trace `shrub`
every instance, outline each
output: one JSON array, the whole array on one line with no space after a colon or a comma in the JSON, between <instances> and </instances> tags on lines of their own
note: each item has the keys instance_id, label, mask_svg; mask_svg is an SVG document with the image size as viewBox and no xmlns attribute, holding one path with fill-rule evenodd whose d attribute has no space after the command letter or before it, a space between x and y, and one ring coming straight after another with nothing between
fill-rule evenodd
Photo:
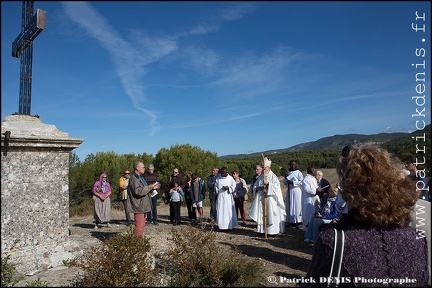
<instances>
[{"instance_id":1,"label":"shrub","mask_svg":"<svg viewBox=\"0 0 432 288\"><path fill-rule=\"evenodd\" d=\"M75 259L67 259L62 261L64 266L69 267L75 266Z\"/></svg>"},{"instance_id":2,"label":"shrub","mask_svg":"<svg viewBox=\"0 0 432 288\"><path fill-rule=\"evenodd\" d=\"M237 250L221 249L215 241L215 231L206 231L207 226L200 229L189 226L180 230L172 230L172 236L169 240L173 242L173 248L168 251L165 261L167 273L171 275L170 285L176 287L210 287L245 286L254 287L259 286L261 281L263 272L262 267L257 259L248 259Z\"/></svg>"},{"instance_id":3,"label":"shrub","mask_svg":"<svg viewBox=\"0 0 432 288\"><path fill-rule=\"evenodd\" d=\"M13 277L16 275L16 269L15 265L8 263L10 257L9 255L3 258L2 257L1 270L1 286L4 287L9 286L13 286L19 281Z\"/></svg>"},{"instance_id":4,"label":"shrub","mask_svg":"<svg viewBox=\"0 0 432 288\"><path fill-rule=\"evenodd\" d=\"M38 279L31 282L27 282L26 285L26 287L48 287L48 282L44 281L43 281L39 278Z\"/></svg>"},{"instance_id":5,"label":"shrub","mask_svg":"<svg viewBox=\"0 0 432 288\"><path fill-rule=\"evenodd\" d=\"M132 287L155 286L159 283L159 271L153 267L153 257L150 253L150 247L149 240L144 237L136 237L131 229L128 233L116 235L103 242L101 246L92 248L90 253L82 256L75 261L75 265L83 270L84 273L80 274L76 280L71 284L75 287Z\"/></svg>"}]
</instances>

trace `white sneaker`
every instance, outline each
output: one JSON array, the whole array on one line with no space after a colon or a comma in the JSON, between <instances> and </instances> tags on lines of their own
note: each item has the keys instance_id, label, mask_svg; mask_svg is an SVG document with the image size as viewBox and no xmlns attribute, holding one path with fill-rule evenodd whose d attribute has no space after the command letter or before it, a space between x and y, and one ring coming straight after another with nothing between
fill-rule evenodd
<instances>
[{"instance_id":1,"label":"white sneaker","mask_svg":"<svg viewBox=\"0 0 432 288\"><path fill-rule=\"evenodd\" d=\"M111 227L110 223L107 223L107 227Z\"/></svg>"},{"instance_id":2,"label":"white sneaker","mask_svg":"<svg viewBox=\"0 0 432 288\"><path fill-rule=\"evenodd\" d=\"M98 229L100 228L96 225L95 224L94 229Z\"/></svg>"}]
</instances>

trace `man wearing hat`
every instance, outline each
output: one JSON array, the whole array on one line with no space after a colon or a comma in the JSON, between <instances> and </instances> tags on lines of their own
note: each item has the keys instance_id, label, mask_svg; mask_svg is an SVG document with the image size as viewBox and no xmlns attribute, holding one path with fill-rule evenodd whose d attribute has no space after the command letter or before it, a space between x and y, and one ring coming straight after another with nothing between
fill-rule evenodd
<instances>
[{"instance_id":1,"label":"man wearing hat","mask_svg":"<svg viewBox=\"0 0 432 288\"><path fill-rule=\"evenodd\" d=\"M267 234L271 235L275 237L285 231L285 221L286 215L285 206L279 180L277 176L270 170L271 160L266 157L264 160L264 172L256 180L252 188L254 199L248 215L257 223L257 233L265 233L265 228L267 229ZM267 210L266 225L264 228L264 202L264 191L266 191L267 203L266 212Z\"/></svg>"}]
</instances>

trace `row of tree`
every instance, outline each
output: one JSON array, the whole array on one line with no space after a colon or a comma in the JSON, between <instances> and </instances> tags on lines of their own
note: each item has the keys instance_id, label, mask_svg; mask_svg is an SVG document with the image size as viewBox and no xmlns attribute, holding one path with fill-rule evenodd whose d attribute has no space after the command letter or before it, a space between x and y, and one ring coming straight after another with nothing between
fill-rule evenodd
<instances>
[{"instance_id":1,"label":"row of tree","mask_svg":"<svg viewBox=\"0 0 432 288\"><path fill-rule=\"evenodd\" d=\"M236 170L240 172L241 177L245 179L247 183L251 183L255 170L255 166L262 163L261 157L257 156L222 160L216 154L188 144L182 144L160 149L155 156L146 153L140 154L129 154L119 155L114 152L101 152L88 155L82 163L75 153L71 153L70 162L69 180L70 206L79 205L90 198L94 182L99 179L100 174L104 172L108 174L108 180L113 188L113 200L117 192L119 179L125 169L133 170L133 163L140 160L145 164L154 163L155 171L159 174L163 190L168 189L168 180L174 168L178 168L181 175L185 176L187 172L195 173L205 181L214 166L226 166L229 172ZM341 149L315 150L279 153L265 156L272 160L272 171L278 175L284 175L290 160L296 160L301 170L305 170L309 165L318 168L335 168L340 155ZM394 154L403 160L407 152L402 150L397 146Z\"/></svg>"},{"instance_id":2,"label":"row of tree","mask_svg":"<svg viewBox=\"0 0 432 288\"><path fill-rule=\"evenodd\" d=\"M115 194L117 193L118 181L125 169L133 170L132 166L135 161L141 161L146 164L153 163L156 171L159 175L163 189L168 189L168 179L175 167L179 169L181 175L185 176L187 172L195 173L206 181L207 176L211 174L213 166L226 166L230 172L236 170L240 172L241 177L250 183L255 172L255 166L262 163L261 157L250 157L239 159L235 159L221 160L216 154L209 151L204 151L200 147L184 144L182 145L174 145L169 148L161 148L155 156L146 153L140 154L129 154L119 155L114 152L100 152L95 155L90 153L83 162L80 160L75 153L71 153L70 162L69 180L70 202L71 206L77 205L89 198L92 192L92 188L95 181L99 179L100 174L104 172L108 174L108 180L112 186ZM335 167L340 153L339 149L332 151L309 151L269 155L265 155L272 160L272 170L277 174L282 175L288 166L288 162L293 159L297 161L303 169L310 165L317 167Z\"/></svg>"}]
</instances>

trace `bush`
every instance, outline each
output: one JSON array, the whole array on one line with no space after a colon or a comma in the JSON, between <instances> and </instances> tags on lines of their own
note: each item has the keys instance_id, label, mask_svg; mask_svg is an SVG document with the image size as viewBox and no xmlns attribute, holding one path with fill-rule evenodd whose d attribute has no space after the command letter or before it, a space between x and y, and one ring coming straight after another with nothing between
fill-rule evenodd
<instances>
[{"instance_id":1,"label":"bush","mask_svg":"<svg viewBox=\"0 0 432 288\"><path fill-rule=\"evenodd\" d=\"M26 287L48 287L48 282L44 281L43 281L39 278L38 279L31 282L27 282L26 285Z\"/></svg>"},{"instance_id":2,"label":"bush","mask_svg":"<svg viewBox=\"0 0 432 288\"><path fill-rule=\"evenodd\" d=\"M127 234L119 234L107 240L97 247L92 248L90 253L82 256L74 261L76 266L82 269L84 273L80 274L77 279L72 283L73 287L132 287L155 286L159 283L159 271L154 268L154 264L153 257L150 253L150 247L149 240L144 237L136 237L133 232L131 228Z\"/></svg>"},{"instance_id":3,"label":"bush","mask_svg":"<svg viewBox=\"0 0 432 288\"><path fill-rule=\"evenodd\" d=\"M176 287L215 287L244 286L253 287L260 286L263 271L258 259L249 259L236 250L223 249L222 251L215 241L215 231L206 231L207 226L200 229L189 226L180 230L172 230L172 238L168 239L173 242L173 247L166 255L165 263L168 274L172 275L170 285Z\"/></svg>"},{"instance_id":4,"label":"bush","mask_svg":"<svg viewBox=\"0 0 432 288\"><path fill-rule=\"evenodd\" d=\"M16 269L15 265L8 263L10 257L9 255L6 257L2 258L1 269L1 287L14 286L18 281L19 280L15 279Z\"/></svg>"}]
</instances>

